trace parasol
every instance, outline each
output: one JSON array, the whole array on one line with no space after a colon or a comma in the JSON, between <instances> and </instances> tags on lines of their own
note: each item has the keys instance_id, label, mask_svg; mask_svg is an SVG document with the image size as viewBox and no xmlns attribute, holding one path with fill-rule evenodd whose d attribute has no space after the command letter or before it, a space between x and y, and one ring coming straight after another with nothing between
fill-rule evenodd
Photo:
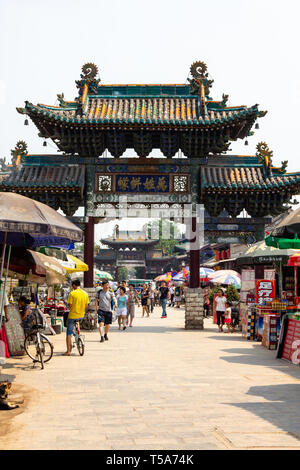
<instances>
[{"instance_id":1,"label":"parasol","mask_svg":"<svg viewBox=\"0 0 300 470\"><path fill-rule=\"evenodd\" d=\"M3 274L6 246L9 245L7 267L8 271L11 251L11 246L29 247L68 244L73 241L82 241L82 230L50 207L37 201L15 193L5 192L0 192L0 241L3 245L2 250L2 259L0 269L0 280ZM3 302L4 296L1 294L0 307L1 312L3 308ZM6 278L2 291L5 292ZM2 316L0 316L0 329L2 324Z\"/></svg>"},{"instance_id":2,"label":"parasol","mask_svg":"<svg viewBox=\"0 0 300 470\"><path fill-rule=\"evenodd\" d=\"M287 264L289 266L300 267L300 253L299 249L296 253L291 256L290 257Z\"/></svg>"},{"instance_id":3,"label":"parasol","mask_svg":"<svg viewBox=\"0 0 300 470\"><path fill-rule=\"evenodd\" d=\"M202 282L206 282L208 280L208 276L212 273L214 272L214 270L209 268L201 267L200 268L199 273L200 279ZM185 270L181 271L174 276L172 280L177 281L184 281L188 280L189 276L189 268L185 268Z\"/></svg>"},{"instance_id":4,"label":"parasol","mask_svg":"<svg viewBox=\"0 0 300 470\"><path fill-rule=\"evenodd\" d=\"M13 250L13 251L8 268L8 275L17 279L35 282L39 284L43 284L52 285L64 283L65 281L66 270L65 269L56 258L48 256L38 252L18 248ZM22 253L18 259L16 256L16 252L20 254L20 252Z\"/></svg>"},{"instance_id":5,"label":"parasol","mask_svg":"<svg viewBox=\"0 0 300 470\"><path fill-rule=\"evenodd\" d=\"M235 287L240 288L241 286L241 278L240 274L235 271L231 270L218 270L220 271L216 271L208 276L208 280L213 283L216 284L234 285Z\"/></svg>"},{"instance_id":6,"label":"parasol","mask_svg":"<svg viewBox=\"0 0 300 470\"><path fill-rule=\"evenodd\" d=\"M110 273L104 271L96 270L95 273L98 278L101 279L113 280L113 278Z\"/></svg>"},{"instance_id":7,"label":"parasol","mask_svg":"<svg viewBox=\"0 0 300 470\"><path fill-rule=\"evenodd\" d=\"M88 265L78 258L72 255L66 254L67 260L68 261L58 260L62 266L66 269L67 273L84 272L89 270L89 269Z\"/></svg>"},{"instance_id":8,"label":"parasol","mask_svg":"<svg viewBox=\"0 0 300 470\"><path fill-rule=\"evenodd\" d=\"M156 277L154 280L154 281L159 282L164 282L162 281L168 282L172 280L172 274L173 273L170 272L166 273ZM174 280L174 277L173 278Z\"/></svg>"},{"instance_id":9,"label":"parasol","mask_svg":"<svg viewBox=\"0 0 300 470\"><path fill-rule=\"evenodd\" d=\"M56 245L73 241L82 241L82 231L75 225L66 218L50 207L42 203L18 194L6 192L0 192L0 243L4 243L5 233L7 233L6 244L14 246L23 246L27 247Z\"/></svg>"}]
</instances>

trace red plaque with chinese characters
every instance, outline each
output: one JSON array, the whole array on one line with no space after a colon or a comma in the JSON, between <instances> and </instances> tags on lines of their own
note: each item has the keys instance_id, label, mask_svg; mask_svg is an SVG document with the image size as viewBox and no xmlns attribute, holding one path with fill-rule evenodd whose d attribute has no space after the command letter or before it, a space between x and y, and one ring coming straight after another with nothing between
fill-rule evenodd
<instances>
[{"instance_id":1,"label":"red plaque with chinese characters","mask_svg":"<svg viewBox=\"0 0 300 470\"><path fill-rule=\"evenodd\" d=\"M275 298L276 292L276 285L275 280L267 280L263 279L265 280L256 280L256 303L261 305L265 303L266 302L270 302Z\"/></svg>"}]
</instances>

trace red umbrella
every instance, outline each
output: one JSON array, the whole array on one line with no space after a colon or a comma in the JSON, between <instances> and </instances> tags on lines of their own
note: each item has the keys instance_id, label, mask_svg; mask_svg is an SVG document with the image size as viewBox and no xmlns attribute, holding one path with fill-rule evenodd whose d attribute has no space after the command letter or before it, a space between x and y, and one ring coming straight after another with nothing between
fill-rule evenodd
<instances>
[{"instance_id":1,"label":"red umbrella","mask_svg":"<svg viewBox=\"0 0 300 470\"><path fill-rule=\"evenodd\" d=\"M290 257L287 264L289 266L300 267L300 251L297 252L291 256Z\"/></svg>"}]
</instances>

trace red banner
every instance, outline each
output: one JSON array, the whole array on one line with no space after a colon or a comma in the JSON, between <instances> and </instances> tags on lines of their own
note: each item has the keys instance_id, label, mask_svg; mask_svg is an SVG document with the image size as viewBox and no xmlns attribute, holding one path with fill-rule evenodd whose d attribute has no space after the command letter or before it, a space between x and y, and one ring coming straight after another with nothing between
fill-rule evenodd
<instances>
[{"instance_id":1,"label":"red banner","mask_svg":"<svg viewBox=\"0 0 300 470\"><path fill-rule=\"evenodd\" d=\"M264 304L266 302L270 302L275 298L276 292L276 284L275 280L267 280L263 279L265 280L256 280L256 303L260 304Z\"/></svg>"}]
</instances>

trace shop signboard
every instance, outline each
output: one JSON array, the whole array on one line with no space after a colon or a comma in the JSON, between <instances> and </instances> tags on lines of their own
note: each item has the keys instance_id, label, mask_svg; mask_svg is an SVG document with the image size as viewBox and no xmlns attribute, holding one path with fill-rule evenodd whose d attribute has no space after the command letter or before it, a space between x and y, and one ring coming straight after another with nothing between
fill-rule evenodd
<instances>
[{"instance_id":1,"label":"shop signboard","mask_svg":"<svg viewBox=\"0 0 300 470\"><path fill-rule=\"evenodd\" d=\"M253 269L243 269L242 272L241 281L241 285L242 291L247 291L254 290L255 288L255 270Z\"/></svg>"},{"instance_id":2,"label":"shop signboard","mask_svg":"<svg viewBox=\"0 0 300 470\"><path fill-rule=\"evenodd\" d=\"M24 342L25 338L24 335L24 331L21 325L21 319L18 305L10 304L8 307L8 321L4 323L5 327L5 333L6 333L9 352L11 356L17 356L24 355Z\"/></svg>"},{"instance_id":3,"label":"shop signboard","mask_svg":"<svg viewBox=\"0 0 300 470\"><path fill-rule=\"evenodd\" d=\"M265 269L264 272L264 279L271 280L275 280L275 271L276 273L275 269Z\"/></svg>"},{"instance_id":4,"label":"shop signboard","mask_svg":"<svg viewBox=\"0 0 300 470\"><path fill-rule=\"evenodd\" d=\"M276 284L274 280L268 280L262 279L264 280L256 280L256 303L261 305L265 303L266 302L270 302L275 298L276 292Z\"/></svg>"},{"instance_id":5,"label":"shop signboard","mask_svg":"<svg viewBox=\"0 0 300 470\"><path fill-rule=\"evenodd\" d=\"M282 358L294 363L295 364L300 364L300 320L290 319L288 321L288 325L285 337Z\"/></svg>"}]
</instances>

